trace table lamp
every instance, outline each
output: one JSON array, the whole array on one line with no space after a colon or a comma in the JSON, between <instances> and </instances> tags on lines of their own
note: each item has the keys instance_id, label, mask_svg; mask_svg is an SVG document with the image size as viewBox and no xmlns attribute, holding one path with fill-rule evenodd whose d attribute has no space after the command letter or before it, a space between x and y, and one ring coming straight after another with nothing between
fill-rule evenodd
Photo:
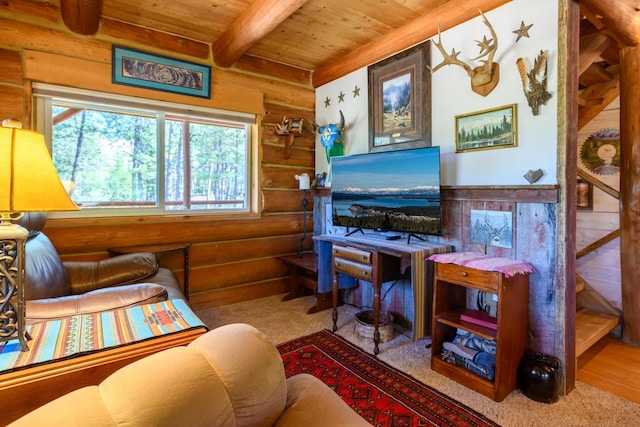
<instances>
[{"instance_id":1,"label":"table lamp","mask_svg":"<svg viewBox=\"0 0 640 427\"><path fill-rule=\"evenodd\" d=\"M27 230L12 222L21 218L25 212L66 211L79 209L67 194L58 176L44 141L43 135L33 131L22 129L21 123L14 119L5 119L0 128L0 342L11 340L17 338L23 350L28 350L27 341L29 337L25 329L25 313L24 290L25 246L28 234Z\"/></svg>"}]
</instances>

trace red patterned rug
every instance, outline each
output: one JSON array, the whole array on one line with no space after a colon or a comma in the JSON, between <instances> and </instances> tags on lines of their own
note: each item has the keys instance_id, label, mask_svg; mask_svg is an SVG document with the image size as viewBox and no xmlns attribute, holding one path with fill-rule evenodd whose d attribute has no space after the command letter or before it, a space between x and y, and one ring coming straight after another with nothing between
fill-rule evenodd
<instances>
[{"instance_id":1,"label":"red patterned rug","mask_svg":"<svg viewBox=\"0 0 640 427\"><path fill-rule=\"evenodd\" d=\"M319 332L284 343L277 346L282 356L287 377L300 373L308 373L320 379L335 390L337 394L357 412L374 426L404 427L421 426L498 426L481 414L390 366L363 351L339 336L325 330Z\"/></svg>"}]
</instances>

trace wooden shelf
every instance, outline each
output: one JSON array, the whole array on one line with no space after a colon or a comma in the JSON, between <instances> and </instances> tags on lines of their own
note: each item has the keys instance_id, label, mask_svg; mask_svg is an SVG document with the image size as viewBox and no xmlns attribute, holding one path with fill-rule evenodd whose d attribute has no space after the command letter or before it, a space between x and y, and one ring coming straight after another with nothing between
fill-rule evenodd
<instances>
[{"instance_id":1,"label":"wooden shelf","mask_svg":"<svg viewBox=\"0 0 640 427\"><path fill-rule=\"evenodd\" d=\"M465 309L460 309L455 311L439 314L433 319L437 322L457 328L460 328L477 335L485 339L496 341L497 331L471 322L465 321L460 318L461 314L465 312Z\"/></svg>"},{"instance_id":2,"label":"wooden shelf","mask_svg":"<svg viewBox=\"0 0 640 427\"><path fill-rule=\"evenodd\" d=\"M501 401L517 387L517 372L520 361L524 354L527 342L528 308L528 274L520 274L507 278L498 272L478 270L453 264L444 264L436 263L434 277L431 368L436 371L496 401ZM442 360L443 342L452 341L458 328L496 342L496 361L494 381L488 380L460 366ZM472 289L494 293L498 296L497 323L496 330L473 323L461 320L460 315L467 310L466 303L467 289Z\"/></svg>"}]
</instances>

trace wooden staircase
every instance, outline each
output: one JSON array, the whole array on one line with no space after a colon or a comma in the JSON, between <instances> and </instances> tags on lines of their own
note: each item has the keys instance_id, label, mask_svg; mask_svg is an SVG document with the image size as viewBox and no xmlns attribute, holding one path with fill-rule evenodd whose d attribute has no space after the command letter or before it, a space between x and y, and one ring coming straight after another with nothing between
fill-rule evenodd
<instances>
[{"instance_id":1,"label":"wooden staircase","mask_svg":"<svg viewBox=\"0 0 640 427\"><path fill-rule=\"evenodd\" d=\"M577 290L576 334L576 353L575 357L577 358L595 344L603 337L615 331L621 324L622 313L599 294L592 288L577 274L576 280ZM619 329L615 335L620 335Z\"/></svg>"},{"instance_id":2,"label":"wooden staircase","mask_svg":"<svg viewBox=\"0 0 640 427\"><path fill-rule=\"evenodd\" d=\"M580 63L578 68L580 88L578 103L578 130L582 128L599 114L614 100L620 95L620 49L614 38L605 31L606 27L597 13L592 13L586 5L592 2L581 1L580 6L583 17L580 29ZM576 326L575 335L576 359L605 336L612 333L621 337L622 312L599 294L577 274L576 281ZM602 191L619 200L619 192L577 167L577 175ZM577 259L601 247L612 240L620 236L620 230L616 230L575 253Z\"/></svg>"},{"instance_id":3,"label":"wooden staircase","mask_svg":"<svg viewBox=\"0 0 640 427\"><path fill-rule=\"evenodd\" d=\"M602 338L614 330L620 323L619 317L614 315L585 308L577 309L576 318L576 359L595 344Z\"/></svg>"}]
</instances>

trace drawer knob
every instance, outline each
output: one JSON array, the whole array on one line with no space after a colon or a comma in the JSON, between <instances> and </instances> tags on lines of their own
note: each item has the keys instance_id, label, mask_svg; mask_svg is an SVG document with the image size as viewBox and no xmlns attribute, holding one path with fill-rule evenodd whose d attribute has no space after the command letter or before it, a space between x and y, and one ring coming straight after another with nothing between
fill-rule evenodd
<instances>
[{"instance_id":1,"label":"drawer knob","mask_svg":"<svg viewBox=\"0 0 640 427\"><path fill-rule=\"evenodd\" d=\"M461 275L466 277L467 275L468 277L468 273L466 272L462 272Z\"/></svg>"}]
</instances>

